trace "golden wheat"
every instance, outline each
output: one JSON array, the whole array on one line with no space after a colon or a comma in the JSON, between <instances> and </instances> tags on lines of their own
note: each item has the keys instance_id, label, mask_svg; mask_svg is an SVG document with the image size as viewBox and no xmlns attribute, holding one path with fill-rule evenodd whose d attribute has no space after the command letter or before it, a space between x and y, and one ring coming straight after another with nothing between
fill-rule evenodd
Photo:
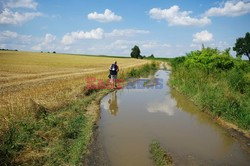
<instances>
[{"instance_id":1,"label":"golden wheat","mask_svg":"<svg viewBox=\"0 0 250 166\"><path fill-rule=\"evenodd\" d=\"M83 92L86 87L86 78L91 76L92 77L102 78L106 79L108 74L108 68L112 62L117 61L121 71L135 66L139 66L147 63L147 61L127 58L116 58L78 55L55 54L26 52L0 51L0 115L1 119L0 120L2 125L8 123L9 119L15 119L22 116L28 116L33 113L30 111L32 106L31 101L34 101L45 106L50 110L55 110L59 107L61 107L66 104L71 100L74 100L79 94Z\"/></svg>"}]
</instances>

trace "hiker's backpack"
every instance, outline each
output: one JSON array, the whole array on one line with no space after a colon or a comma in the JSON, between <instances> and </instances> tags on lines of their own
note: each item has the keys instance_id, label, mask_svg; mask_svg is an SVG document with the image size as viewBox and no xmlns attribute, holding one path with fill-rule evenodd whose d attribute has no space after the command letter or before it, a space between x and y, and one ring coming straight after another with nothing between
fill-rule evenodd
<instances>
[{"instance_id":1,"label":"hiker's backpack","mask_svg":"<svg viewBox=\"0 0 250 166\"><path fill-rule=\"evenodd\" d=\"M110 70L110 74L112 75L116 75L117 73L117 68L118 68L116 64L112 64Z\"/></svg>"}]
</instances>

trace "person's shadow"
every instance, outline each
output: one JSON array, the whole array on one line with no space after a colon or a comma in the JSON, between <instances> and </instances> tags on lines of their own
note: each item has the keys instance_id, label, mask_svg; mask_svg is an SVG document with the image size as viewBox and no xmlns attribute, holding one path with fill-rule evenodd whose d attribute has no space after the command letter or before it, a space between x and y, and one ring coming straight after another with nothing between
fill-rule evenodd
<instances>
[{"instance_id":1,"label":"person's shadow","mask_svg":"<svg viewBox=\"0 0 250 166\"><path fill-rule=\"evenodd\" d=\"M117 91L113 91L111 95L111 97L108 102L109 104L109 110L112 115L116 116L116 115L118 111L117 94L116 96Z\"/></svg>"}]
</instances>

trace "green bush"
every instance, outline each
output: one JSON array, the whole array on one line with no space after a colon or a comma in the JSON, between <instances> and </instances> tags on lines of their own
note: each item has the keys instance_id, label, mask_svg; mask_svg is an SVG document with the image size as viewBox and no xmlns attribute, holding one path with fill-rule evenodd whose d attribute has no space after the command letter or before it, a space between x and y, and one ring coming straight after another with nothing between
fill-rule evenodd
<instances>
[{"instance_id":1,"label":"green bush","mask_svg":"<svg viewBox=\"0 0 250 166\"><path fill-rule=\"evenodd\" d=\"M132 68L128 74L128 77L132 77L137 78L141 76L144 76L150 74L150 72L153 72L157 70L158 68L158 64L157 64L154 62L150 63L152 64L147 64L140 68L134 69L136 68Z\"/></svg>"},{"instance_id":2,"label":"green bush","mask_svg":"<svg viewBox=\"0 0 250 166\"><path fill-rule=\"evenodd\" d=\"M230 71L229 70L227 77L227 81L229 85L233 90L238 91L241 93L247 92L246 91L247 86L249 86L249 83L248 83L243 71L241 70L234 69Z\"/></svg>"},{"instance_id":3,"label":"green bush","mask_svg":"<svg viewBox=\"0 0 250 166\"><path fill-rule=\"evenodd\" d=\"M202 51L198 50L197 51L193 51L187 54L187 57L184 62L185 66L190 68L195 67L208 71L215 70L228 70L233 68L234 66L234 61L233 57L229 54L228 50L222 51L222 52L217 49L208 48L204 48Z\"/></svg>"},{"instance_id":4,"label":"green bush","mask_svg":"<svg viewBox=\"0 0 250 166\"><path fill-rule=\"evenodd\" d=\"M250 64L238 59L234 59L229 53L229 49L220 52L218 49L204 48L201 50L193 51L189 53L184 57L179 57L172 60L171 61L173 68L169 83L171 86L176 87L179 91L188 96L198 105L203 109L209 110L213 114L222 117L244 129L250 129Z\"/></svg>"}]
</instances>

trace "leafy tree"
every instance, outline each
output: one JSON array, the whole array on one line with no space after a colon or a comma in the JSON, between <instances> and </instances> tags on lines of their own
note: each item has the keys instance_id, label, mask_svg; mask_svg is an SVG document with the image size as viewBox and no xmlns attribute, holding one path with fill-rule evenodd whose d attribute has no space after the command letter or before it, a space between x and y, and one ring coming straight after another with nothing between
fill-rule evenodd
<instances>
[{"instance_id":1,"label":"leafy tree","mask_svg":"<svg viewBox=\"0 0 250 166\"><path fill-rule=\"evenodd\" d=\"M57 51L53 51L54 55L56 52Z\"/></svg>"},{"instance_id":2,"label":"leafy tree","mask_svg":"<svg viewBox=\"0 0 250 166\"><path fill-rule=\"evenodd\" d=\"M136 44L131 50L132 50L131 54L130 54L132 58L137 58L137 59L141 57L140 53L141 53L139 48Z\"/></svg>"},{"instance_id":3,"label":"leafy tree","mask_svg":"<svg viewBox=\"0 0 250 166\"><path fill-rule=\"evenodd\" d=\"M233 50L236 51L237 55L237 57L240 57L241 59L242 55L243 55L247 56L249 60L250 63L250 34L248 31L245 36L246 37L241 37L236 40L235 47L233 47Z\"/></svg>"},{"instance_id":4,"label":"leafy tree","mask_svg":"<svg viewBox=\"0 0 250 166\"><path fill-rule=\"evenodd\" d=\"M150 58L154 58L154 55L152 54L148 57Z\"/></svg>"}]
</instances>

